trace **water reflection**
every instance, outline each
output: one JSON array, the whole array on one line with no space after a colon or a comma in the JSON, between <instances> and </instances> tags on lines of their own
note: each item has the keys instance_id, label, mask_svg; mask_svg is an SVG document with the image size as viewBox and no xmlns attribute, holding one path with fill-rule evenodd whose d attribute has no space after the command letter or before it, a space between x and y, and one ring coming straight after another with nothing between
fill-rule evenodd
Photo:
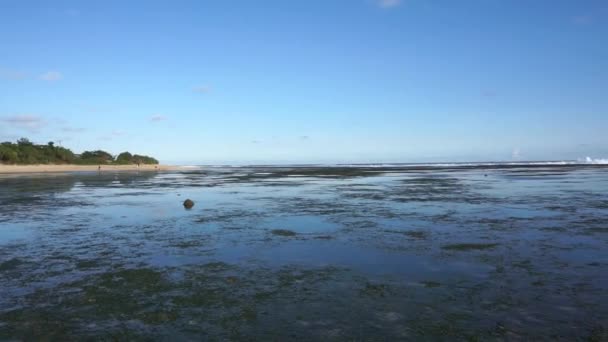
<instances>
[{"instance_id":1,"label":"water reflection","mask_svg":"<svg viewBox=\"0 0 608 342\"><path fill-rule=\"evenodd\" d=\"M110 339L134 339L150 337L236 339L247 337L274 339L544 339L555 334L567 339L602 338L605 327L601 317L608 317L608 237L605 224L608 220L608 175L603 168L549 168L480 170L474 169L407 169L237 168L187 172L74 174L55 176L0 178L0 339L80 339L93 336ZM184 210L182 204L186 196L197 203L191 211Z\"/></svg>"}]
</instances>

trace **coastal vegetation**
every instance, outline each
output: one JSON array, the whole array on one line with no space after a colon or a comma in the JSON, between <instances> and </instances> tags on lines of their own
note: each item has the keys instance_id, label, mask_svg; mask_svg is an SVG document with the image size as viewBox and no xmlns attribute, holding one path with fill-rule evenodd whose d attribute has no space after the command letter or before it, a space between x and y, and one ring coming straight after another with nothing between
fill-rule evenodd
<instances>
[{"instance_id":1,"label":"coastal vegetation","mask_svg":"<svg viewBox=\"0 0 608 342\"><path fill-rule=\"evenodd\" d=\"M124 152L116 156L103 150L85 151L80 154L76 154L69 149L61 146L57 146L52 141L45 144L35 144L26 138L22 138L14 142L4 142L0 143L0 163L5 164L77 164L82 165L115 164L125 165L132 164L159 164L158 160L152 157Z\"/></svg>"}]
</instances>

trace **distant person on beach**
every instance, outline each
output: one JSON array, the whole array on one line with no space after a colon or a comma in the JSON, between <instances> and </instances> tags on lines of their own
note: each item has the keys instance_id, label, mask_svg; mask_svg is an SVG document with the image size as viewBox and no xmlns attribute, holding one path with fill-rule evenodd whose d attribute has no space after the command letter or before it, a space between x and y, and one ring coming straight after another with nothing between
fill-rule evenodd
<instances>
[{"instance_id":1,"label":"distant person on beach","mask_svg":"<svg viewBox=\"0 0 608 342\"><path fill-rule=\"evenodd\" d=\"M98 166L98 171L101 171L101 165Z\"/></svg>"}]
</instances>

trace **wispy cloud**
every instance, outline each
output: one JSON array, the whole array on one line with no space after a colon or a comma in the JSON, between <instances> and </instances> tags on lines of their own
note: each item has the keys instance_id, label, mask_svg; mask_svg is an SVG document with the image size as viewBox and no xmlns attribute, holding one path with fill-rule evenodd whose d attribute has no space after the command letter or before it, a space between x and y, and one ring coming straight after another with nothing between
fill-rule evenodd
<instances>
[{"instance_id":1,"label":"wispy cloud","mask_svg":"<svg viewBox=\"0 0 608 342\"><path fill-rule=\"evenodd\" d=\"M512 159L517 160L521 159L521 153L519 148L514 148L512 152Z\"/></svg>"},{"instance_id":2,"label":"wispy cloud","mask_svg":"<svg viewBox=\"0 0 608 342\"><path fill-rule=\"evenodd\" d=\"M22 80L27 78L27 74L23 72L16 70L6 69L0 68L0 79L13 80Z\"/></svg>"},{"instance_id":3,"label":"wispy cloud","mask_svg":"<svg viewBox=\"0 0 608 342\"><path fill-rule=\"evenodd\" d=\"M212 89L208 86L195 86L197 87L193 87L193 92L201 94L205 94L210 92L211 90Z\"/></svg>"},{"instance_id":4,"label":"wispy cloud","mask_svg":"<svg viewBox=\"0 0 608 342\"><path fill-rule=\"evenodd\" d=\"M121 130L114 130L108 135L99 136L97 139L103 141L109 141L113 140L113 138L124 136L126 135L126 132Z\"/></svg>"},{"instance_id":5,"label":"wispy cloud","mask_svg":"<svg viewBox=\"0 0 608 342\"><path fill-rule=\"evenodd\" d=\"M497 96L497 93L495 91L487 89L481 91L481 96L484 97L489 98L493 98Z\"/></svg>"},{"instance_id":6,"label":"wispy cloud","mask_svg":"<svg viewBox=\"0 0 608 342\"><path fill-rule=\"evenodd\" d=\"M78 109L89 113L106 113L115 112L121 109L114 106L102 105L103 106L87 104L82 106Z\"/></svg>"},{"instance_id":7,"label":"wispy cloud","mask_svg":"<svg viewBox=\"0 0 608 342\"><path fill-rule=\"evenodd\" d=\"M401 5L402 1L400 0L376 0L376 4L381 8L386 9L394 8L400 5Z\"/></svg>"},{"instance_id":8,"label":"wispy cloud","mask_svg":"<svg viewBox=\"0 0 608 342\"><path fill-rule=\"evenodd\" d=\"M48 124L47 121L40 117L35 115L23 114L25 115L16 115L0 118L0 122L2 122L13 128L25 130L34 133L38 132L42 128Z\"/></svg>"},{"instance_id":9,"label":"wispy cloud","mask_svg":"<svg viewBox=\"0 0 608 342\"><path fill-rule=\"evenodd\" d=\"M165 115L159 114L153 114L149 119L150 122L158 122L168 120L168 119Z\"/></svg>"},{"instance_id":10,"label":"wispy cloud","mask_svg":"<svg viewBox=\"0 0 608 342\"><path fill-rule=\"evenodd\" d=\"M58 81L62 79L63 79L63 75L60 72L56 71L48 71L40 76L40 79L44 81L55 82L53 81Z\"/></svg>"},{"instance_id":11,"label":"wispy cloud","mask_svg":"<svg viewBox=\"0 0 608 342\"><path fill-rule=\"evenodd\" d=\"M18 135L10 134L5 134L1 132L0 133L0 140L1 142L8 141L15 141L20 138Z\"/></svg>"},{"instance_id":12,"label":"wispy cloud","mask_svg":"<svg viewBox=\"0 0 608 342\"><path fill-rule=\"evenodd\" d=\"M310 138L309 136L305 135L301 136L298 138L301 140L309 140Z\"/></svg>"},{"instance_id":13,"label":"wispy cloud","mask_svg":"<svg viewBox=\"0 0 608 342\"><path fill-rule=\"evenodd\" d=\"M587 25L592 24L594 20L593 16L589 15L576 15L578 16L573 16L571 19L574 24L579 25Z\"/></svg>"},{"instance_id":14,"label":"wispy cloud","mask_svg":"<svg viewBox=\"0 0 608 342\"><path fill-rule=\"evenodd\" d=\"M67 127L63 127L62 126L61 131L68 133L81 133L87 130L85 128Z\"/></svg>"},{"instance_id":15,"label":"wispy cloud","mask_svg":"<svg viewBox=\"0 0 608 342\"><path fill-rule=\"evenodd\" d=\"M81 15L81 11L77 9L72 8L64 11L65 14L71 17L79 17Z\"/></svg>"}]
</instances>

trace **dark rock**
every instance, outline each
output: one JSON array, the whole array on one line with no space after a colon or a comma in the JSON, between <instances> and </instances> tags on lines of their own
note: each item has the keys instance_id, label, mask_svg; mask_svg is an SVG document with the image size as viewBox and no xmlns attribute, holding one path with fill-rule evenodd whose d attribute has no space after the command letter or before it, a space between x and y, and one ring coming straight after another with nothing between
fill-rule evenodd
<instances>
[{"instance_id":1,"label":"dark rock","mask_svg":"<svg viewBox=\"0 0 608 342\"><path fill-rule=\"evenodd\" d=\"M194 202L192 200L188 199L186 199L183 203L183 204L186 209L190 209L194 206Z\"/></svg>"},{"instance_id":2,"label":"dark rock","mask_svg":"<svg viewBox=\"0 0 608 342\"><path fill-rule=\"evenodd\" d=\"M284 229L275 229L270 232L274 235L285 236L287 237L294 236L297 234L297 233L293 231Z\"/></svg>"}]
</instances>

